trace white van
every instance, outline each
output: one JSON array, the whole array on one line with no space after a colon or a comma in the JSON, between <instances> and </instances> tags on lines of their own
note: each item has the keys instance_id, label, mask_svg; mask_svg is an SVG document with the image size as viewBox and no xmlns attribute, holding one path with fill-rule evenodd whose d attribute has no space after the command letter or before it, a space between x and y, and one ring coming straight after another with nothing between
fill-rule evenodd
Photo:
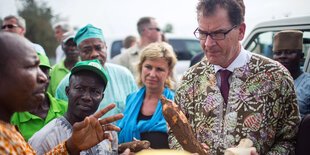
<instances>
[{"instance_id":1,"label":"white van","mask_svg":"<svg viewBox=\"0 0 310 155\"><path fill-rule=\"evenodd\" d=\"M190 63L190 59L196 54L202 51L201 44L200 46L200 41L194 38L194 34L193 37L186 37L171 35L167 35L166 38L168 39L168 43L173 46L175 52L177 56L178 61L175 67L175 69L177 73L178 79L180 79L182 75L189 67ZM109 50L107 62L115 56L121 53L122 48L123 48L121 39L118 39L112 38L111 41L107 41L108 49Z\"/></svg>"},{"instance_id":2,"label":"white van","mask_svg":"<svg viewBox=\"0 0 310 155\"><path fill-rule=\"evenodd\" d=\"M310 67L309 63L310 52L306 52L310 50L310 16L306 16L302 17L294 17L277 20L268 21L260 23L254 27L252 31L249 34L244 40L242 44L245 48L246 49L252 52L260 54L265 56L271 58L273 57L273 53L272 49L273 43L273 36L278 32L284 30L298 30L303 31L303 51L305 55L304 60L301 64L301 69L303 66L303 70L307 72L310 72Z\"/></svg>"}]
</instances>

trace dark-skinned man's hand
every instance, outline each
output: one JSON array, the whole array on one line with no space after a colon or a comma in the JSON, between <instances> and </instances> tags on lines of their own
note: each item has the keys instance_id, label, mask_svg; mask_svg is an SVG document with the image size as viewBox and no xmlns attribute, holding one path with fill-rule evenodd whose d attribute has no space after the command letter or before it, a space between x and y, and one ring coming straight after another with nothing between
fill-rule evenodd
<instances>
[{"instance_id":1,"label":"dark-skinned man's hand","mask_svg":"<svg viewBox=\"0 0 310 155\"><path fill-rule=\"evenodd\" d=\"M113 103L102 109L94 114L90 116L85 118L84 121L75 123L73 126L73 130L72 135L68 140L66 143L66 146L70 154L78 154L82 150L86 150L94 146L99 143L105 139L109 139L111 142L113 139L110 133L105 133L105 131L115 131L119 132L120 128L114 125L109 124L122 118L124 114L119 114L99 120L99 118L106 114L109 111L115 107L115 104Z\"/></svg>"}]
</instances>

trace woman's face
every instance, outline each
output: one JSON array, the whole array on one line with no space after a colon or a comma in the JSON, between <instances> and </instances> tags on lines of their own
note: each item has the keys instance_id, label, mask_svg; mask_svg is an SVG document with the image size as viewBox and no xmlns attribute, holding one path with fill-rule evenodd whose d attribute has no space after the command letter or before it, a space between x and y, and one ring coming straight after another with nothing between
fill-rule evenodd
<instances>
[{"instance_id":1,"label":"woman's face","mask_svg":"<svg viewBox=\"0 0 310 155\"><path fill-rule=\"evenodd\" d=\"M148 59L144 61L142 65L141 78L144 85L149 89L162 89L167 78L170 76L171 72L169 69L168 63L166 59L162 58L157 58L155 59Z\"/></svg>"}]
</instances>

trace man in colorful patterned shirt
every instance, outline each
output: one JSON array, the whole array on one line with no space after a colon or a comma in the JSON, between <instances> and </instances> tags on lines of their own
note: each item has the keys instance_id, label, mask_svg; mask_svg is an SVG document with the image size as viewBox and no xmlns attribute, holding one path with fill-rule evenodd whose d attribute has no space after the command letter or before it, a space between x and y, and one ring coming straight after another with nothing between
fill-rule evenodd
<instances>
[{"instance_id":1,"label":"man in colorful patterned shirt","mask_svg":"<svg viewBox=\"0 0 310 155\"><path fill-rule=\"evenodd\" d=\"M198 27L194 33L199 40L206 56L205 60L198 63L187 70L183 77L179 87L176 92L175 101L181 107L194 131L197 140L208 145L210 154L223 154L226 148L238 145L242 138L248 138L252 140L257 150L250 153L255 154L288 154L294 151L296 140L296 133L300 119L296 96L294 89L293 79L285 68L277 62L262 56L247 51L241 46L240 42L244 36L246 26L244 22L244 5L242 0L200 0L197 7L197 11ZM181 148L172 133L169 138L171 148Z\"/></svg>"},{"instance_id":2,"label":"man in colorful patterned shirt","mask_svg":"<svg viewBox=\"0 0 310 155\"><path fill-rule=\"evenodd\" d=\"M310 74L303 72L300 68L300 63L304 57L304 53L302 52L303 44L303 34L301 31L291 30L286 30L277 33L274 37L273 42L274 40L273 47L273 59L279 62L287 68L291 74L294 80L294 84L298 101L299 108L302 119L305 115L310 114Z\"/></svg>"},{"instance_id":3,"label":"man in colorful patterned shirt","mask_svg":"<svg viewBox=\"0 0 310 155\"><path fill-rule=\"evenodd\" d=\"M39 103L43 101L44 97L44 92L39 91L40 89L47 80L47 78L39 68L40 61L30 41L16 34L2 31L0 33L0 116L0 154L25 154L30 155L35 153L33 150L18 131L15 126L9 124L11 117L14 112L21 112L29 110L38 106ZM90 148L106 138L112 141L111 135L103 132L107 131L121 131L118 127L112 125L104 126L105 125L120 119L122 118L122 114L120 114L107 118L99 120L100 117L116 106L112 104L107 107L81 121L74 124L72 136L67 140L64 141L46 154L70 154L79 154L81 150L85 150Z\"/></svg>"}]
</instances>

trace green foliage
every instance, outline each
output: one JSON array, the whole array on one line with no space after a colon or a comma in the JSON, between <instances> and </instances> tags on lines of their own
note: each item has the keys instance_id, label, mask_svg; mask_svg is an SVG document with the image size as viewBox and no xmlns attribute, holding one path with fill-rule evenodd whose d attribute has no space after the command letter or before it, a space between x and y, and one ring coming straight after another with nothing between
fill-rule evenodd
<instances>
[{"instance_id":1,"label":"green foliage","mask_svg":"<svg viewBox=\"0 0 310 155\"><path fill-rule=\"evenodd\" d=\"M172 33L173 31L173 25L169 23L167 24L166 24L163 30L164 33Z\"/></svg>"},{"instance_id":2,"label":"green foliage","mask_svg":"<svg viewBox=\"0 0 310 155\"><path fill-rule=\"evenodd\" d=\"M25 19L26 23L26 32L25 37L32 41L32 42L40 44L45 50L46 54L50 57L55 57L55 51L58 44L55 38L54 37L54 32L51 23L51 21L53 17L52 13L51 8L47 7L45 3L39 4L37 4L35 0L21 0L23 4L23 8L18 11L18 14Z\"/></svg>"}]
</instances>

